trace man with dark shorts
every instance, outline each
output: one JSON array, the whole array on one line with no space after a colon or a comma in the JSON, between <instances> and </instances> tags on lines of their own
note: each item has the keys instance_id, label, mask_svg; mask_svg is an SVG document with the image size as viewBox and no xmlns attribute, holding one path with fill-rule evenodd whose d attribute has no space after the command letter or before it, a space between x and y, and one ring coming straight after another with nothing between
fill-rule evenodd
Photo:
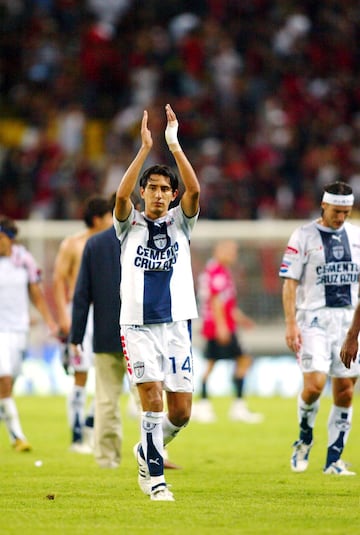
<instances>
[{"instance_id":1,"label":"man with dark shorts","mask_svg":"<svg viewBox=\"0 0 360 535\"><path fill-rule=\"evenodd\" d=\"M255 323L237 307L237 291L230 268L236 261L238 252L237 242L230 240L225 240L216 244L212 257L207 264L199 279L199 290L198 295L201 305L200 313L202 320L201 334L206 341L204 356L207 361L207 365L202 380L201 400L193 406L192 418L203 423L210 423L216 419L211 402L208 398L207 381L217 361L222 360L235 360L235 367L233 381L235 388L236 398L230 409L229 417L233 420L249 423L258 423L263 420L263 416L249 410L243 396L245 377L252 361L251 357L242 349L237 336L237 327L252 328Z\"/></svg>"}]
</instances>

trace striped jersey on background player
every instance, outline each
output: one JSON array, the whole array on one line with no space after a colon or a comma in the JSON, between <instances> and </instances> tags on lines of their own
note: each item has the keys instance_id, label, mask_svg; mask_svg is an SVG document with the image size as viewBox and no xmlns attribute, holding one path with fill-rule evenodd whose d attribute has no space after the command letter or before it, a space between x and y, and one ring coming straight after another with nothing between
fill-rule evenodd
<instances>
[{"instance_id":1,"label":"striped jersey on background player","mask_svg":"<svg viewBox=\"0 0 360 535\"><path fill-rule=\"evenodd\" d=\"M289 240L280 269L280 277L284 278L283 291L283 304L286 326L286 342L289 348L295 352L303 375L303 388L298 398L299 439L294 443L290 464L293 471L301 472L307 469L310 451L313 444L313 430L322 392L326 384L328 375L332 378L333 403L328 420L328 443L324 474L354 475L341 458L350 431L352 420L352 398L360 367L357 361L347 370L340 358L341 344L351 323L358 300L360 263L360 228L346 220L351 214L354 198L351 187L347 184L339 181L325 186L321 204L321 217L295 230Z\"/></svg>"}]
</instances>

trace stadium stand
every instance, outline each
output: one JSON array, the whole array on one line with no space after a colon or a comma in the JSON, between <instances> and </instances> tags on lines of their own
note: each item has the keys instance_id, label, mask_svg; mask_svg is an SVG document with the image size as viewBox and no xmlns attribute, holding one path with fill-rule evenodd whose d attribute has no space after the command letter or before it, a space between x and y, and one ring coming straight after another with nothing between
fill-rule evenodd
<instances>
[{"instance_id":1,"label":"stadium stand","mask_svg":"<svg viewBox=\"0 0 360 535\"><path fill-rule=\"evenodd\" d=\"M100 2L96 0L3 0L0 7L1 32L0 37L0 211L18 219L81 219L81 203L89 192L110 192L136 144L137 125L143 108L157 108L169 100L181 116L181 137L199 174L202 184L202 218L215 220L228 219L306 219L316 210L322 185L339 177L351 184L358 197L360 192L360 115L359 70L360 8L356 0L344 2L304 0L301 5L290 0L175 0L171 2L123 0ZM159 136L163 128L153 122L152 128L160 160L168 159Z\"/></svg>"}]
</instances>

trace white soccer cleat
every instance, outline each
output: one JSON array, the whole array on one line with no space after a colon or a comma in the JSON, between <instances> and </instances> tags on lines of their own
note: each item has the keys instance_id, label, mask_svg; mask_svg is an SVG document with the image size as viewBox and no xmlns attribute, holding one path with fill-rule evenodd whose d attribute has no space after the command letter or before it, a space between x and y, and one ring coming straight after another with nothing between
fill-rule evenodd
<instances>
[{"instance_id":1,"label":"white soccer cleat","mask_svg":"<svg viewBox=\"0 0 360 535\"><path fill-rule=\"evenodd\" d=\"M232 405L229 412L229 418L234 421L240 421L245 423L254 424L260 423L264 420L264 416L262 414L258 413L251 412L248 408L246 402L242 399L236 399Z\"/></svg>"},{"instance_id":2,"label":"white soccer cleat","mask_svg":"<svg viewBox=\"0 0 360 535\"><path fill-rule=\"evenodd\" d=\"M150 499L154 501L175 501L174 497L172 493L168 488L167 486L161 486L161 487L157 489L153 492L151 492Z\"/></svg>"},{"instance_id":3,"label":"white soccer cleat","mask_svg":"<svg viewBox=\"0 0 360 535\"><path fill-rule=\"evenodd\" d=\"M202 423L212 423L216 421L216 416L214 412L213 407L209 399L202 399L197 402L193 404L191 416L192 420Z\"/></svg>"},{"instance_id":4,"label":"white soccer cleat","mask_svg":"<svg viewBox=\"0 0 360 535\"><path fill-rule=\"evenodd\" d=\"M349 471L347 467L348 465L341 459L339 459L335 462L331 463L328 467L323 470L324 474L331 474L341 476L352 476L356 475L356 472L350 471Z\"/></svg>"},{"instance_id":5,"label":"white soccer cleat","mask_svg":"<svg viewBox=\"0 0 360 535\"><path fill-rule=\"evenodd\" d=\"M75 453L82 454L93 454L93 450L89 444L77 442L73 442L75 443L72 443L69 449L71 451Z\"/></svg>"},{"instance_id":6,"label":"white soccer cleat","mask_svg":"<svg viewBox=\"0 0 360 535\"><path fill-rule=\"evenodd\" d=\"M144 494L149 495L151 494L151 481L148 467L147 463L140 454L139 449L142 442L138 442L133 448L133 452L138 464L138 483L141 490Z\"/></svg>"},{"instance_id":7,"label":"white soccer cleat","mask_svg":"<svg viewBox=\"0 0 360 535\"><path fill-rule=\"evenodd\" d=\"M291 467L292 471L297 472L302 472L306 470L308 466L308 459L309 455L313 442L309 444L305 444L302 440L297 440L293 445L294 450L290 462Z\"/></svg>"}]
</instances>

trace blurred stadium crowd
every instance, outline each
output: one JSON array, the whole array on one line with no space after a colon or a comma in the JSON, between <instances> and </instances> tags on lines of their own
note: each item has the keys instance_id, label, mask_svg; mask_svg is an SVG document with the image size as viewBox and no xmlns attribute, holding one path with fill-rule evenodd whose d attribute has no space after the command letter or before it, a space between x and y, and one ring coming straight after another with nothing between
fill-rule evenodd
<instances>
[{"instance_id":1,"label":"blurred stadium crowd","mask_svg":"<svg viewBox=\"0 0 360 535\"><path fill-rule=\"evenodd\" d=\"M180 139L198 173L202 186L201 216L210 219L305 218L318 211L319 196L324 184L340 178L351 184L360 199L360 5L358 0L291 1L285 0L0 0L0 211L14 218L75 219L81 217L82 200L92 193L112 194L139 141L139 122L144 108L149 109L149 123L154 139L154 160L173 163L162 138L165 121L164 104L170 102L180 118Z\"/></svg>"}]
</instances>

